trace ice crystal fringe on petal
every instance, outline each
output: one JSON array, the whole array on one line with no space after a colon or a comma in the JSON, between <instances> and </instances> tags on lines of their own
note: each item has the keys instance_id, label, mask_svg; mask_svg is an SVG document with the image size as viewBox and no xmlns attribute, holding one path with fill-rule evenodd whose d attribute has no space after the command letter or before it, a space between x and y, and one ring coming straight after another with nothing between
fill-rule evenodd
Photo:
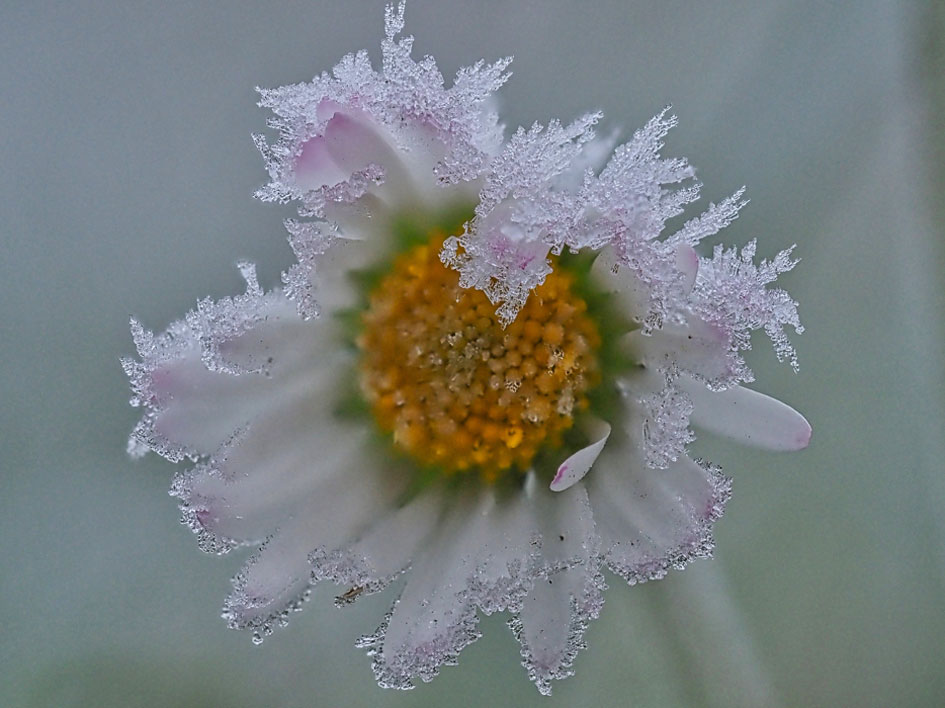
<instances>
[{"instance_id":1,"label":"ice crystal fringe on petal","mask_svg":"<svg viewBox=\"0 0 945 708\"><path fill-rule=\"evenodd\" d=\"M332 480L309 495L303 508L296 516L288 516L286 520L234 580L234 590L225 602L224 615L232 628L251 629L259 637L268 635L275 624L284 624L287 611L296 606L314 580L309 557L345 548L387 508L401 490L387 480L383 486L370 474L359 475L354 478L345 474L351 464L349 460L338 469Z\"/></svg>"},{"instance_id":2,"label":"ice crystal fringe on petal","mask_svg":"<svg viewBox=\"0 0 945 708\"><path fill-rule=\"evenodd\" d=\"M455 665L459 652L480 636L475 606L465 596L466 577L471 573L470 560L463 548L465 534L475 534L476 516L483 508L471 503L466 510L452 509L450 523L441 529L422 555L415 560L403 591L391 610L374 633L361 638L357 645L368 650L368 656L372 657L375 677L382 687L412 689L414 678L431 681L443 665Z\"/></svg>"},{"instance_id":3,"label":"ice crystal fringe on petal","mask_svg":"<svg viewBox=\"0 0 945 708\"><path fill-rule=\"evenodd\" d=\"M742 381L749 382L754 378L738 352L751 349L750 334L757 329L763 329L772 341L779 361L787 360L797 371L797 358L784 330L788 326L800 335L803 331L797 311L797 304L783 289L766 287L781 274L791 270L798 261L791 258L793 248L782 251L771 261L763 260L758 266L753 263L757 242L752 241L739 252L734 248L725 250L721 245L715 246L712 259L702 259L693 292L692 307L704 320L717 326L728 335L733 369L737 371Z\"/></svg>"},{"instance_id":4,"label":"ice crystal fringe on petal","mask_svg":"<svg viewBox=\"0 0 945 708\"><path fill-rule=\"evenodd\" d=\"M573 673L571 667L579 650L585 648L583 637L589 622L598 616L603 605L603 594L606 584L600 571L601 549L591 505L583 485L577 485L567 491L550 495L543 489L535 492L544 502L539 515L545 572L537 576L522 604L522 609L510 619L509 625L520 644L524 667L540 692L547 695L551 692L550 680L565 678Z\"/></svg>"},{"instance_id":5,"label":"ice crystal fringe on petal","mask_svg":"<svg viewBox=\"0 0 945 708\"><path fill-rule=\"evenodd\" d=\"M494 158L480 194L475 217L464 236L450 238L444 246L443 261L460 272L460 286L480 288L498 307L497 313L504 324L511 322L533 289L542 283L550 269L547 262L548 251L558 253L569 240L577 210L573 196L564 190L555 189L557 180L578 156L583 145L594 138L592 127L600 118L600 114L588 114L566 127L554 120L545 126L536 123L527 131L521 128L511 137L503 151Z\"/></svg>"},{"instance_id":6,"label":"ice crystal fringe on petal","mask_svg":"<svg viewBox=\"0 0 945 708\"><path fill-rule=\"evenodd\" d=\"M676 372L669 372L667 376L665 385L658 393L645 396L640 399L640 404L646 416L642 429L643 447L647 466L657 469L664 469L683 455L686 446L695 439L689 429L689 419L693 409L690 397L676 385Z\"/></svg>"},{"instance_id":7,"label":"ice crystal fringe on petal","mask_svg":"<svg viewBox=\"0 0 945 708\"><path fill-rule=\"evenodd\" d=\"M382 590L407 569L421 543L428 539L443 512L444 498L440 493L430 491L381 518L345 550L337 553L318 552L309 556L315 581L326 579L342 586L347 586L349 592L338 596L336 603L340 607L352 603L358 598Z\"/></svg>"},{"instance_id":8,"label":"ice crystal fringe on petal","mask_svg":"<svg viewBox=\"0 0 945 708\"><path fill-rule=\"evenodd\" d=\"M399 600L376 632L363 638L360 643L374 659L374 670L379 682L386 687L412 688L414 678L429 682L443 665L454 664L461 649L478 637L476 608L488 614L500 611L522 612L526 599L536 585L567 571L587 588L577 595L581 614L574 621L569 641L541 646L544 658L528 664L542 686L575 655L587 619L596 615L601 604L594 598L592 588L601 589L604 585L599 573L599 545L586 492L580 487L564 495L554 495L531 479L523 499L500 504L487 492L476 503L460 502L448 512L449 521L438 530L432 545L413 567Z\"/></svg>"},{"instance_id":9,"label":"ice crystal fringe on petal","mask_svg":"<svg viewBox=\"0 0 945 708\"><path fill-rule=\"evenodd\" d=\"M730 495L731 481L721 475L718 467L682 457L665 470L651 470L640 460L630 462L631 468L624 471L625 480L617 470L594 476L589 492L602 540L605 560L609 568L632 585L649 580L662 579L670 569L681 569L693 559L709 557L714 547L711 526L721 514Z\"/></svg>"},{"instance_id":10,"label":"ice crystal fringe on petal","mask_svg":"<svg viewBox=\"0 0 945 708\"><path fill-rule=\"evenodd\" d=\"M181 320L173 323L157 337L132 319L132 332L140 361L124 358L121 363L130 379L133 392L132 405L144 407L146 412L132 434L128 449L137 455L148 448L175 462L187 457L193 459L211 451L245 421L238 418L226 423L212 417L201 416L200 408L218 409L217 392L224 395L228 388L222 381L227 375L244 374L259 375L242 378L238 387L248 387L241 391L233 391L232 403L242 400L248 408L258 404L259 377L267 377L272 363L267 355L238 361L220 348L223 344L250 330L270 315L282 311L285 300L276 294L264 295L257 283L253 267L242 263L240 267L247 282L247 291L242 295L217 301L203 300ZM192 422L199 418L218 431L211 436L217 443L206 443L210 448L168 436L161 431L162 416L175 401L185 397L188 389L198 393L191 400ZM227 410L232 416L246 415L246 407L237 405ZM173 390L183 377L188 383ZM187 426L182 422L176 429L184 430Z\"/></svg>"},{"instance_id":11,"label":"ice crystal fringe on petal","mask_svg":"<svg viewBox=\"0 0 945 708\"><path fill-rule=\"evenodd\" d=\"M574 674L572 667L578 652L586 647L583 637L590 621L598 617L603 606L603 592L607 586L600 571L589 575L584 567L566 569L546 578L539 578L525 600L523 611L509 620L509 625L516 639L520 642L523 662L529 677L543 695L551 695L551 681L566 678Z\"/></svg>"}]
</instances>

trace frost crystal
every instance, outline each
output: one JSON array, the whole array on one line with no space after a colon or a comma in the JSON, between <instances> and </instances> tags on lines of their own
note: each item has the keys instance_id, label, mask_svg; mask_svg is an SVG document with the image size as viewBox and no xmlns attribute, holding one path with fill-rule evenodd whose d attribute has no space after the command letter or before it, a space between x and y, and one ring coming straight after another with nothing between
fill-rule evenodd
<instances>
[{"instance_id":1,"label":"frost crystal","mask_svg":"<svg viewBox=\"0 0 945 708\"><path fill-rule=\"evenodd\" d=\"M643 397L640 402L647 415L643 427L643 441L647 466L658 469L664 469L684 454L686 446L695 439L689 427L690 416L693 410L691 399L674 385L674 376L668 376L665 387L658 393Z\"/></svg>"},{"instance_id":2,"label":"frost crystal","mask_svg":"<svg viewBox=\"0 0 945 708\"><path fill-rule=\"evenodd\" d=\"M725 249L720 245L715 246L712 259L702 259L693 294L693 309L708 322L715 324L728 334L730 341L729 349L736 369L742 373L742 381L752 381L751 374L738 352L751 349L750 334L757 329L763 329L773 343L779 361L788 360L796 372L798 364L795 352L784 330L789 325L798 334L803 332L797 310L797 303L781 288L770 289L765 287L776 280L778 276L793 269L798 261L791 258L793 248L782 251L771 261L764 260L757 267L753 262L757 242L753 240L738 253L735 248Z\"/></svg>"}]
</instances>

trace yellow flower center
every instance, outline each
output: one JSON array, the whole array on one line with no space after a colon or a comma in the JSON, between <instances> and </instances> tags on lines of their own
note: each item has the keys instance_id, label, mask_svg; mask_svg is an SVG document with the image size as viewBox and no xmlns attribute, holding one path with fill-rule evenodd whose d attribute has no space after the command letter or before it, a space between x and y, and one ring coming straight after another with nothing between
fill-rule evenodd
<instances>
[{"instance_id":1,"label":"yellow flower center","mask_svg":"<svg viewBox=\"0 0 945 708\"><path fill-rule=\"evenodd\" d=\"M371 293L356 343L361 355L360 387L381 430L392 435L395 446L422 464L436 467L448 474L473 470L492 483L509 469L527 470L539 449L561 446L562 434L573 426L574 415L588 406L587 392L599 383L601 374L597 354L602 339L593 320L586 315L587 303L574 292L574 275L558 266L531 295L513 323L503 329L495 314L495 307L480 290L460 288L458 274L439 261L442 236L398 255L391 269Z\"/></svg>"}]
</instances>

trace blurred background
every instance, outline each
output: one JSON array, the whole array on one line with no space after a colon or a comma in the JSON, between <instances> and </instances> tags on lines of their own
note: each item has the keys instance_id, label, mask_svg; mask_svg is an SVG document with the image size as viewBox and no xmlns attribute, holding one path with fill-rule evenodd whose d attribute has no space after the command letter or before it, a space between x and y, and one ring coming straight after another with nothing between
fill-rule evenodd
<instances>
[{"instance_id":1,"label":"blurred background","mask_svg":"<svg viewBox=\"0 0 945 708\"><path fill-rule=\"evenodd\" d=\"M250 198L267 177L249 135L265 125L252 88L306 80L361 47L379 58L383 2L22 2L6 0L0 10L0 190L0 667L0 704L7 706L221 706L226 707L543 705L548 706L945 706L945 337L945 246L943 242L945 7L941 2L745 0L718 1L410 0L406 17L417 55L432 53L447 76L466 63L514 54L513 77L502 93L502 114L509 127L602 109L609 128L631 132L668 103L680 117L665 154L688 156L705 184L703 207L747 183L752 203L722 239L741 244L757 236L762 257L795 243L802 263L782 280L800 304L807 332L796 340L802 371L778 365L763 336L750 356L761 389L804 411L815 428L810 449L788 456L747 452L706 438L695 451L721 464L735 480L734 497L717 528L717 557L635 589L613 578L602 618L591 626L573 678L555 685L553 698L542 700L519 665L518 647L499 616L483 620L484 636L434 682L407 693L381 691L355 638L373 629L392 598L373 596L342 612L331 607L335 588L319 590L307 608L260 647L226 628L218 613L241 558L202 555L166 492L175 467L152 455L135 463L125 455L125 439L136 419L118 357L132 353L129 315L158 330L206 297L239 292L238 258L256 261L264 285L273 286L292 259L280 223L291 211Z\"/></svg>"}]
</instances>

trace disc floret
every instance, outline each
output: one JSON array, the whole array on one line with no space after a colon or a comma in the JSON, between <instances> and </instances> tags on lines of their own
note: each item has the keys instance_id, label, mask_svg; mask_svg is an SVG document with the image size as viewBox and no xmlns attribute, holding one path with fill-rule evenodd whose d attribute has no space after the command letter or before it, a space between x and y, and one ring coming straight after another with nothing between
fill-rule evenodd
<instances>
[{"instance_id":1,"label":"disc floret","mask_svg":"<svg viewBox=\"0 0 945 708\"><path fill-rule=\"evenodd\" d=\"M566 268L554 268L511 324L503 328L493 305L480 290L460 288L458 274L440 263L442 236L400 254L371 293L356 343L361 353L360 387L381 430L393 436L394 446L423 465L435 466L448 474L477 470L486 481L494 481L511 469L526 470L540 449L553 449L562 445L562 435L574 425L575 416L589 406L588 392L600 382L601 374L597 353L602 341L596 324L587 312L587 304L575 289L575 276Z\"/></svg>"}]
</instances>

